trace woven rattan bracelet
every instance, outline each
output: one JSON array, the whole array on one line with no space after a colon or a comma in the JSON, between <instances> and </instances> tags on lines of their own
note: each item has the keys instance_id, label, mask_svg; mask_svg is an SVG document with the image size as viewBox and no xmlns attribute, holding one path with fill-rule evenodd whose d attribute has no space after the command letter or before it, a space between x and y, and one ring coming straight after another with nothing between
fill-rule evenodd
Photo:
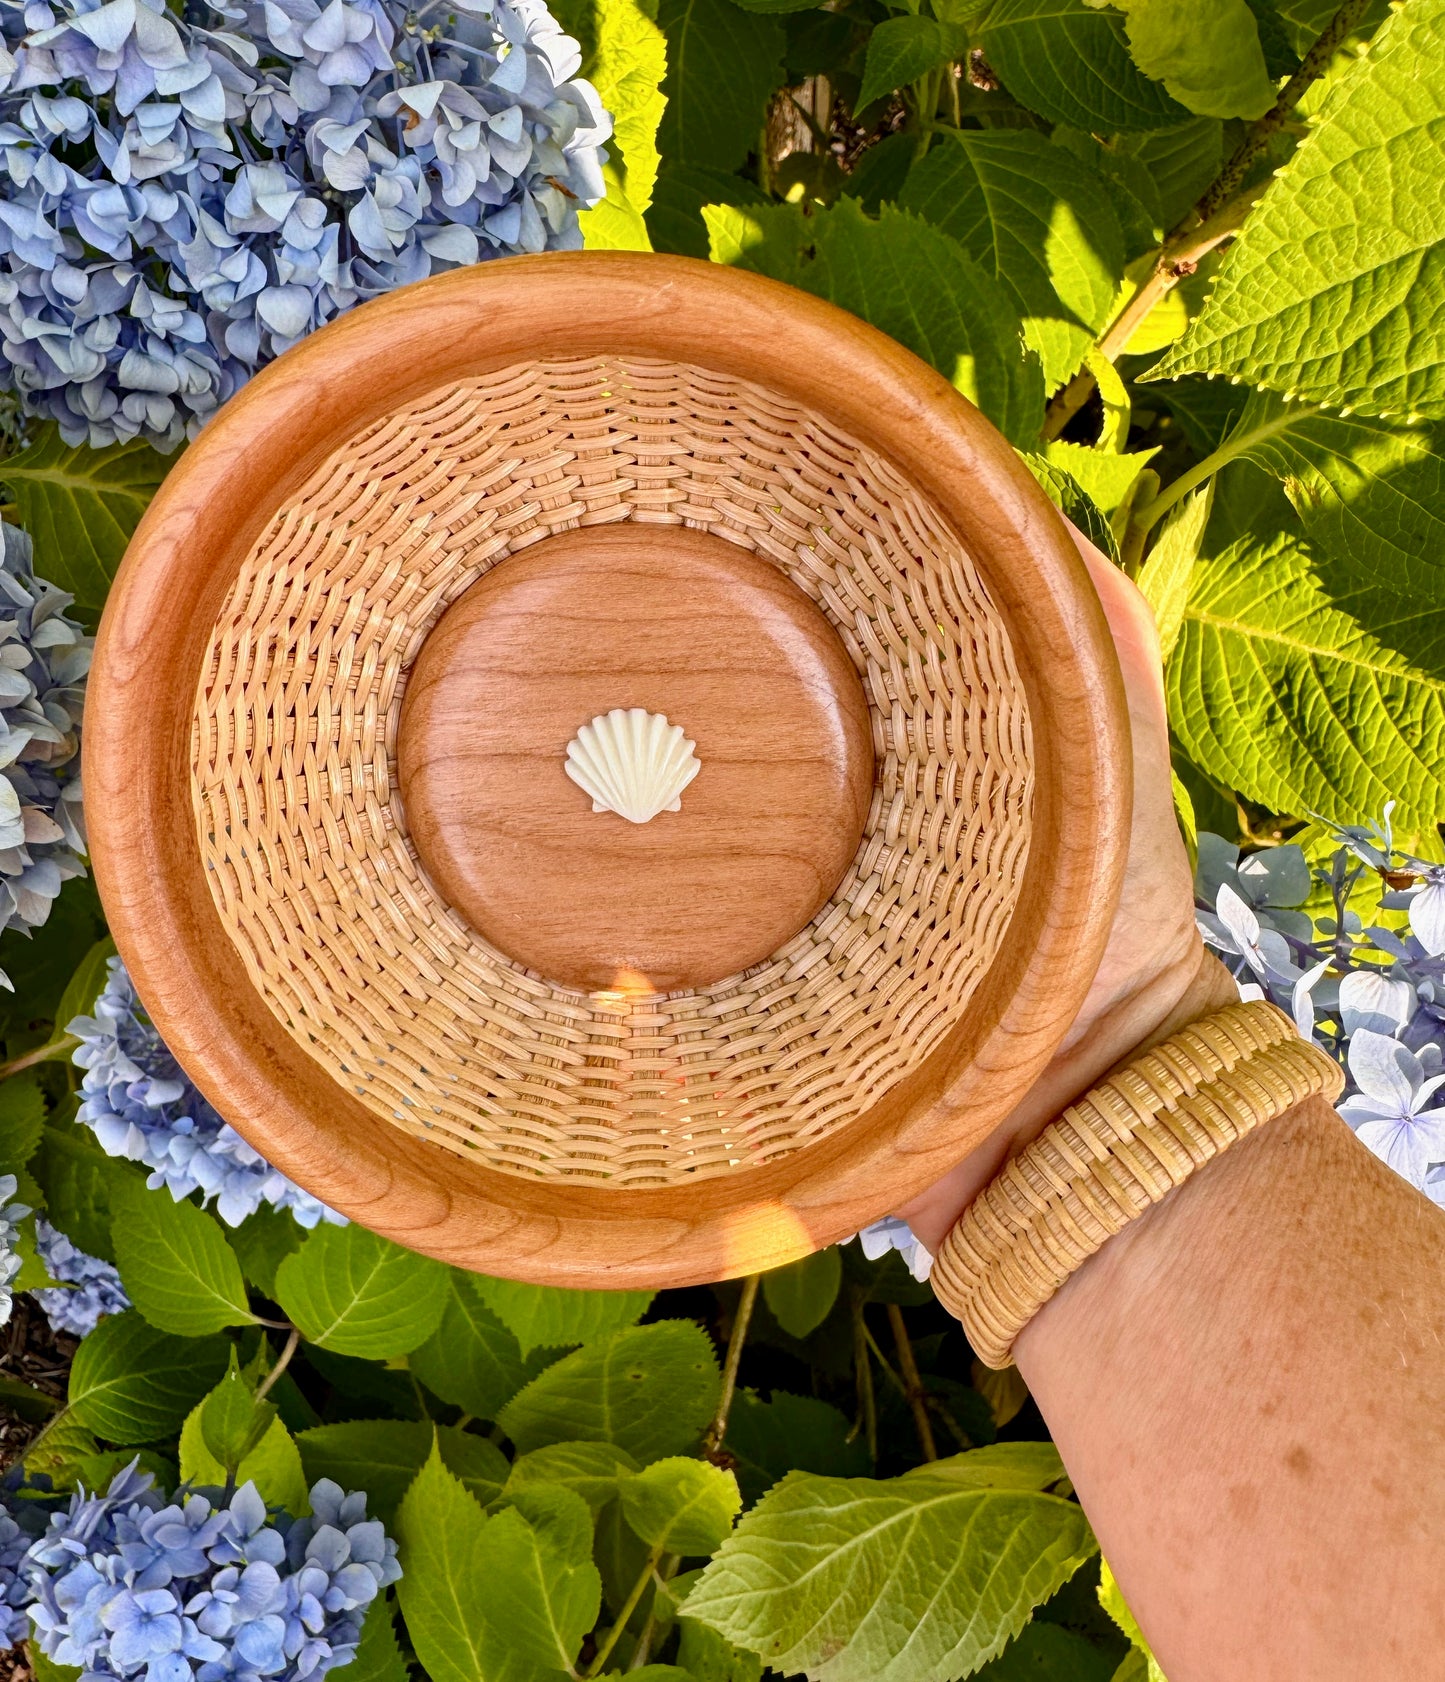
<instances>
[{"instance_id":1,"label":"woven rattan bracelet","mask_svg":"<svg viewBox=\"0 0 1445 1682\"><path fill-rule=\"evenodd\" d=\"M1015 1338L1072 1273L1114 1234L1248 1132L1317 1093L1337 1097L1344 1080L1336 1063L1299 1036L1290 1020L1270 1003L1236 1003L1193 1023L1124 1065L1072 1105L986 1187L947 1235L934 1262L931 1279L941 1303L962 1322L976 1354L990 1368L1008 1366Z\"/></svg>"}]
</instances>

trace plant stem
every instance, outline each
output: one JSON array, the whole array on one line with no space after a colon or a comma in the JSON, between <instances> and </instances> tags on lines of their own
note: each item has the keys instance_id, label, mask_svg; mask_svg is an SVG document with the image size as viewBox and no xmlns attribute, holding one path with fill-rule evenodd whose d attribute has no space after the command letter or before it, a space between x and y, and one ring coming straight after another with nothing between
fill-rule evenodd
<instances>
[{"instance_id":1,"label":"plant stem","mask_svg":"<svg viewBox=\"0 0 1445 1682\"><path fill-rule=\"evenodd\" d=\"M659 1545L652 1550L606 1638L599 1648L583 1675L588 1678L597 1676L603 1668L656 1571L662 1556L662 1550Z\"/></svg>"},{"instance_id":2,"label":"plant stem","mask_svg":"<svg viewBox=\"0 0 1445 1682\"><path fill-rule=\"evenodd\" d=\"M852 1289L852 1314L854 1329L855 1374L860 1408L865 1429L865 1439L871 1463L877 1464L877 1421L876 1404L868 1347L871 1339L864 1317L865 1294L857 1286Z\"/></svg>"},{"instance_id":3,"label":"plant stem","mask_svg":"<svg viewBox=\"0 0 1445 1682\"><path fill-rule=\"evenodd\" d=\"M1216 450L1175 479L1133 515L1131 525L1141 533L1141 539L1165 513L1183 498L1257 443L1283 432L1303 418L1318 411L1318 405L1295 405L1287 407L1270 420L1243 432L1236 431L1226 438Z\"/></svg>"},{"instance_id":4,"label":"plant stem","mask_svg":"<svg viewBox=\"0 0 1445 1682\"><path fill-rule=\"evenodd\" d=\"M628 1672L640 1670L647 1664L656 1627L656 1595L655 1595L627 1668ZM664 1557L655 1573L660 1587L665 1587L676 1573L681 1561L681 1555L671 1554Z\"/></svg>"},{"instance_id":5,"label":"plant stem","mask_svg":"<svg viewBox=\"0 0 1445 1682\"><path fill-rule=\"evenodd\" d=\"M1283 88L1269 112L1252 124L1245 136L1196 207L1199 218L1206 221L1213 212L1236 188L1273 135L1282 127L1310 84L1323 72L1341 42L1349 35L1368 9L1371 0L1345 0Z\"/></svg>"},{"instance_id":6,"label":"plant stem","mask_svg":"<svg viewBox=\"0 0 1445 1682\"><path fill-rule=\"evenodd\" d=\"M263 1400L288 1366L299 1344L300 1332L293 1326L290 1330L287 1340L278 1359L258 1387L254 1397L257 1402Z\"/></svg>"},{"instance_id":7,"label":"plant stem","mask_svg":"<svg viewBox=\"0 0 1445 1682\"><path fill-rule=\"evenodd\" d=\"M899 1304L889 1302L886 1308L893 1333L905 1389L905 1394L911 1408L925 1461L934 1461L939 1458L927 1412L926 1395Z\"/></svg>"},{"instance_id":8,"label":"plant stem","mask_svg":"<svg viewBox=\"0 0 1445 1682\"><path fill-rule=\"evenodd\" d=\"M729 1337L717 1411L703 1440L703 1456L709 1459L719 1451L725 1435L743 1348L760 1285L761 1275L755 1274L745 1277Z\"/></svg>"},{"instance_id":9,"label":"plant stem","mask_svg":"<svg viewBox=\"0 0 1445 1682\"><path fill-rule=\"evenodd\" d=\"M65 1034L0 1065L0 1081L16 1073L44 1062L65 1058L82 1043L76 1036Z\"/></svg>"}]
</instances>

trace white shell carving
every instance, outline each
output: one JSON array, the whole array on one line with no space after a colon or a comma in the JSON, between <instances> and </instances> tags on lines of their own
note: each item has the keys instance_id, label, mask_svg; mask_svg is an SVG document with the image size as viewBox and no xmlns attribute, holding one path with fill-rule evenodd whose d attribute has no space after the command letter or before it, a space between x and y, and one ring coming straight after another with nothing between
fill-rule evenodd
<instances>
[{"instance_id":1,"label":"white shell carving","mask_svg":"<svg viewBox=\"0 0 1445 1682\"><path fill-rule=\"evenodd\" d=\"M702 768L681 726L670 724L665 715L651 713L642 708L616 708L585 723L566 747L566 775L592 798L594 812L612 811L630 822L641 825L665 811L680 811L682 793Z\"/></svg>"}]
</instances>

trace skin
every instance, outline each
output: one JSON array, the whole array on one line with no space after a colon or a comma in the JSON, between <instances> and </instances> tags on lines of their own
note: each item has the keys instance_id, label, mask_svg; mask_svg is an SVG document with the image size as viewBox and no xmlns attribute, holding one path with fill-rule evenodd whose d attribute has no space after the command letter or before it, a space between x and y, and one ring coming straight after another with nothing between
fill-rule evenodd
<instances>
[{"instance_id":1,"label":"skin","mask_svg":"<svg viewBox=\"0 0 1445 1682\"><path fill-rule=\"evenodd\" d=\"M1445 1215L1364 1149L1324 1100L1314 1099L1251 1135L1109 1241L1022 1331L1014 1350L1122 1589L1169 1682L1412 1682L1445 1677ZM1187 859L1173 814L1158 643L1148 605L1128 579L1076 534L1110 620L1129 694L1136 781L1130 860L1112 942L1081 1013L1044 1077L993 1138L902 1212L931 1248L1001 1165L1116 1062L1238 996L1233 981L1197 940Z\"/></svg>"}]
</instances>

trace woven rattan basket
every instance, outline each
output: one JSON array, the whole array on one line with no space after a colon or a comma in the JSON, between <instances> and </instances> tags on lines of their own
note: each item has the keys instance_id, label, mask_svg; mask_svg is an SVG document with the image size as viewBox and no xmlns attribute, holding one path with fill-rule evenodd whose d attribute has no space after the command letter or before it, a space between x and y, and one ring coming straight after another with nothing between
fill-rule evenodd
<instances>
[{"instance_id":1,"label":"woven rattan basket","mask_svg":"<svg viewBox=\"0 0 1445 1682\"><path fill-rule=\"evenodd\" d=\"M776 1265L848 1234L926 1186L1006 1115L1053 1051L1088 988L1117 894L1129 813L1128 735L1117 668L1100 609L1064 527L1005 442L945 380L890 340L823 302L746 273L663 257L567 253L461 270L371 303L288 352L229 403L174 467L132 542L104 615L87 709L84 771L95 871L115 938L149 1013L188 1072L253 1146L326 1203L403 1243L481 1271L574 1286L681 1285ZM687 731L693 781L649 822L597 809L566 768L587 720L635 715Z\"/></svg>"}]
</instances>

